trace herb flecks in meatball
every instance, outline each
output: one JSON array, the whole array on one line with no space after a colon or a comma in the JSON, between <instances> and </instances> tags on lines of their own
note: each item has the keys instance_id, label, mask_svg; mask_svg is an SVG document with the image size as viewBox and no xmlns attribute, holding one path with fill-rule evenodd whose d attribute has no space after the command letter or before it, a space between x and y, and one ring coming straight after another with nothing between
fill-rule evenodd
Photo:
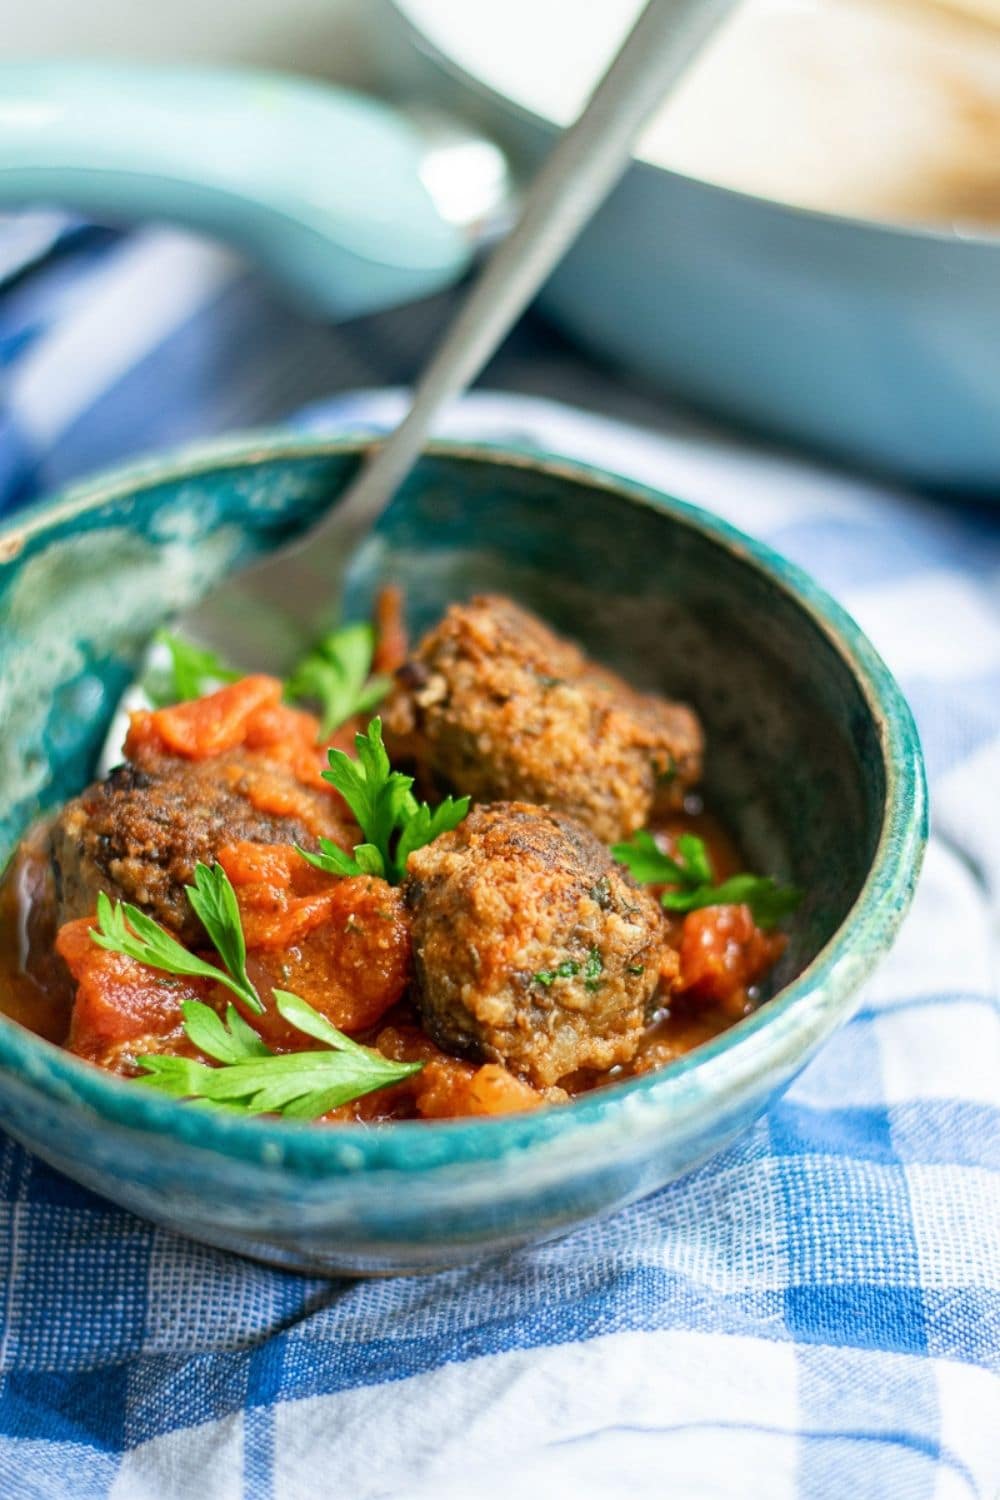
<instances>
[{"instance_id":1,"label":"herb flecks in meatball","mask_svg":"<svg viewBox=\"0 0 1000 1500\"><path fill-rule=\"evenodd\" d=\"M414 762L424 778L480 801L515 799L567 811L609 844L646 825L654 806L680 806L685 790L701 776L702 734L697 718L688 707L636 691L615 674L590 662L576 646L555 634L539 619L506 598L483 596L450 608L397 674L397 686L384 711L387 743L394 759Z\"/></svg>"},{"instance_id":2,"label":"herb flecks in meatball","mask_svg":"<svg viewBox=\"0 0 1000 1500\"><path fill-rule=\"evenodd\" d=\"M612 862L605 848L590 831L567 815L512 801L476 807L461 825L410 856L404 892L413 917L414 953L420 1011L425 1029L440 1047L460 1055L502 1063L534 1085L545 1087L582 1069L604 1070L630 1060L637 1048L648 1007L662 976L675 961L668 947L666 925L656 902Z\"/></svg>"}]
</instances>

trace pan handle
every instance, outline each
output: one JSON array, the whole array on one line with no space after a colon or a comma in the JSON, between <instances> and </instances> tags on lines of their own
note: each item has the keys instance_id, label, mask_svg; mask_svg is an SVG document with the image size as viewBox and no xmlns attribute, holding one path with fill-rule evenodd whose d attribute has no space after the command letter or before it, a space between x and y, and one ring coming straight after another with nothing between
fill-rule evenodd
<instances>
[{"instance_id":1,"label":"pan handle","mask_svg":"<svg viewBox=\"0 0 1000 1500\"><path fill-rule=\"evenodd\" d=\"M423 134L391 107L324 83L250 70L80 62L0 64L0 206L60 205L112 223L153 217L173 221L228 242L261 263L313 309L339 319L373 311L429 294L457 279L470 261L475 236L438 204Z\"/></svg>"}]
</instances>

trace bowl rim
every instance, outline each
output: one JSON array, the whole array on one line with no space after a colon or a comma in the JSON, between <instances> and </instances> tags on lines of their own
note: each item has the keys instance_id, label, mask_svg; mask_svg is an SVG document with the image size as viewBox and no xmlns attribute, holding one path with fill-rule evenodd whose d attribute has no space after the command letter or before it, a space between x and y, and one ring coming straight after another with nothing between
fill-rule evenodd
<instances>
[{"instance_id":1,"label":"bowl rim","mask_svg":"<svg viewBox=\"0 0 1000 1500\"><path fill-rule=\"evenodd\" d=\"M751 205L821 225L839 226L950 247L976 246L994 248L1000 241L1000 227L971 222L931 223L906 223L883 218L820 209L734 187L667 167L643 155L634 154L631 167L688 185L737 204ZM431 36L412 12L410 0L383 0L415 49L465 89L488 99L493 105L544 132L557 133L564 128L558 121L499 89L474 72Z\"/></svg>"},{"instance_id":2,"label":"bowl rim","mask_svg":"<svg viewBox=\"0 0 1000 1500\"><path fill-rule=\"evenodd\" d=\"M911 899L926 840L927 802L922 752L910 709L889 670L852 617L798 566L703 508L591 464L504 443L435 440L427 445L427 455L457 462L512 466L602 491L696 532L764 575L786 594L837 651L861 692L877 732L886 789L880 833L867 876L850 910L810 964L757 1012L660 1070L593 1091L567 1103L515 1115L436 1121L403 1121L381 1126L341 1123L322 1126L215 1114L142 1089L81 1060L0 1015L0 1090L8 1073L54 1102L75 1104L107 1124L262 1166L279 1166L314 1178L380 1170L407 1172L456 1163L494 1162L511 1152L561 1142L586 1127L596 1138L661 1130L666 1113L676 1122L701 1112L706 1100L735 1097L758 1085L763 1069L786 1082L805 1061L810 1050L850 1012L857 987L892 940ZM281 430L250 432L187 447L111 470L56 494L0 528L0 563L15 558L29 539L105 505L166 483L220 470L323 457L362 456L372 443L371 431L305 436Z\"/></svg>"}]
</instances>

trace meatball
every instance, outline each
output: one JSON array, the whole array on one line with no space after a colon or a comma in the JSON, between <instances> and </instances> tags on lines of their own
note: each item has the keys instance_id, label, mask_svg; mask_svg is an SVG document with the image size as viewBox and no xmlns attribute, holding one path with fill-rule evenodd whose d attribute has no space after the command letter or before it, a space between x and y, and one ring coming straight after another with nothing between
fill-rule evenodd
<instances>
[{"instance_id":1,"label":"meatball","mask_svg":"<svg viewBox=\"0 0 1000 1500\"><path fill-rule=\"evenodd\" d=\"M636 692L615 674L588 661L576 646L553 633L543 622L508 599L486 595L450 609L397 674L397 686L383 713L390 755L415 764L423 779L484 801L516 798L570 813L607 843L627 837L648 821L653 807L679 806L686 790L701 774L702 735L698 719L687 706Z\"/></svg>"},{"instance_id":2,"label":"meatball","mask_svg":"<svg viewBox=\"0 0 1000 1500\"><path fill-rule=\"evenodd\" d=\"M662 975L677 969L662 913L654 898L636 886L588 829L564 814L518 802L477 806L457 828L410 855L403 893L412 912L417 996L424 1028L441 1048L477 1060L499 1062L537 1087L546 1087L581 1069L604 1070L631 1059L637 1048L648 1008Z\"/></svg>"},{"instance_id":3,"label":"meatball","mask_svg":"<svg viewBox=\"0 0 1000 1500\"><path fill-rule=\"evenodd\" d=\"M124 764L67 804L52 826L50 848L58 895L60 923L94 913L98 891L133 902L187 942L196 942L202 930L188 903L184 890L198 861L213 863L220 846L243 841L263 843L298 842L315 849L319 834L350 845L341 803L329 793L302 786L287 768L238 749L200 762L147 754L140 765Z\"/></svg>"}]
</instances>

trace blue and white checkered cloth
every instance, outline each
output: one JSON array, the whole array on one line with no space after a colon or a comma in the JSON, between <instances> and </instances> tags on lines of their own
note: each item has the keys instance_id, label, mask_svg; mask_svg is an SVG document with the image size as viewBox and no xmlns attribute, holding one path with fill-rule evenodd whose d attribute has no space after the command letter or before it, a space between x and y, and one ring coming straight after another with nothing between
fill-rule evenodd
<instances>
[{"instance_id":1,"label":"blue and white checkered cloth","mask_svg":"<svg viewBox=\"0 0 1000 1500\"><path fill-rule=\"evenodd\" d=\"M565 1241L474 1268L394 1281L327 1282L271 1271L177 1239L84 1192L7 1141L0 1150L0 1497L127 1500L506 1500L512 1495L641 1500L996 1500L1000 1481L1000 1029L993 979L1000 889L1000 513L905 496L700 429L572 356L558 338L531 321L497 370L498 380L657 421L658 434L520 396L474 395L444 423L445 431L520 440L617 469L714 509L804 564L854 612L900 678L920 721L932 786L934 833L915 906L893 953L866 989L860 1010L752 1133L688 1178ZM222 252L157 228L124 239L52 215L8 222L0 238L0 455L0 511L95 465L198 433L284 416L325 389L408 377L442 311L438 304L335 331L303 323ZM402 398L391 393L341 398L306 415L307 426L391 422Z\"/></svg>"}]
</instances>

